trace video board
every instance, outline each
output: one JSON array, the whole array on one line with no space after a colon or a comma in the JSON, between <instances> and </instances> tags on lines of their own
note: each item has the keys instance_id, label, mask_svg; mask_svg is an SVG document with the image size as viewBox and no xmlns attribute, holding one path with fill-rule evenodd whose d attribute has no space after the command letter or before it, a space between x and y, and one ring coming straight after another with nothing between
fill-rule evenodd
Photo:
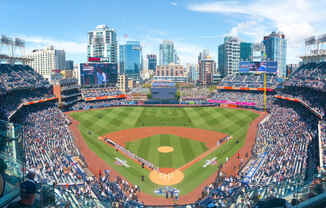
<instances>
[{"instance_id":1,"label":"video board","mask_svg":"<svg viewBox=\"0 0 326 208\"><path fill-rule=\"evenodd\" d=\"M240 73L257 72L277 73L277 62L265 61L261 62L257 62L241 61L239 65L239 71Z\"/></svg>"},{"instance_id":2,"label":"video board","mask_svg":"<svg viewBox=\"0 0 326 208\"><path fill-rule=\"evenodd\" d=\"M84 86L91 86L110 85L116 85L117 82L118 70L117 64L107 63L81 63L80 66L80 75L81 85Z\"/></svg>"}]
</instances>

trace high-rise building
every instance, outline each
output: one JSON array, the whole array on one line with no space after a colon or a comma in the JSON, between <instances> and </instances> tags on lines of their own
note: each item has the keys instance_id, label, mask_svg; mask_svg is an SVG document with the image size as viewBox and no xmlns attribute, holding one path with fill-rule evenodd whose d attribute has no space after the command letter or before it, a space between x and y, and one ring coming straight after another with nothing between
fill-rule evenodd
<instances>
[{"instance_id":1,"label":"high-rise building","mask_svg":"<svg viewBox=\"0 0 326 208\"><path fill-rule=\"evenodd\" d=\"M263 44L264 42L265 50L265 59L268 61L276 61L278 66L277 73L278 76L284 78L286 77L286 65L287 45L287 41L284 34L279 32L278 33L274 32L273 32L269 35L264 37Z\"/></svg>"},{"instance_id":2,"label":"high-rise building","mask_svg":"<svg viewBox=\"0 0 326 208\"><path fill-rule=\"evenodd\" d=\"M253 43L243 42L241 42L240 45L240 60L243 61L253 61Z\"/></svg>"},{"instance_id":3,"label":"high-rise building","mask_svg":"<svg viewBox=\"0 0 326 208\"><path fill-rule=\"evenodd\" d=\"M119 51L120 63L120 74L124 74L131 78L139 79L142 63L142 48L139 41L127 41L125 45L120 45Z\"/></svg>"},{"instance_id":4,"label":"high-rise building","mask_svg":"<svg viewBox=\"0 0 326 208\"><path fill-rule=\"evenodd\" d=\"M65 51L63 50L57 50L52 46L51 46L45 49L37 49L33 50L31 54L27 55L27 59L28 58L32 59L26 63L45 78L51 81L51 75L54 70L64 70L65 68Z\"/></svg>"},{"instance_id":5,"label":"high-rise building","mask_svg":"<svg viewBox=\"0 0 326 208\"><path fill-rule=\"evenodd\" d=\"M104 61L108 63L117 63L118 50L117 47L117 36L115 30L105 25L98 25L94 31L92 31L88 32L88 58L92 57L96 57L103 58Z\"/></svg>"},{"instance_id":6,"label":"high-rise building","mask_svg":"<svg viewBox=\"0 0 326 208\"><path fill-rule=\"evenodd\" d=\"M198 72L197 68L195 64L187 64L187 65L188 81L194 83L196 83L198 79Z\"/></svg>"},{"instance_id":7,"label":"high-rise building","mask_svg":"<svg viewBox=\"0 0 326 208\"><path fill-rule=\"evenodd\" d=\"M223 77L225 76L234 74L238 72L240 60L240 43L239 39L235 37L228 36L224 38L224 43L219 46L218 49L218 66L220 73Z\"/></svg>"},{"instance_id":8,"label":"high-rise building","mask_svg":"<svg viewBox=\"0 0 326 208\"><path fill-rule=\"evenodd\" d=\"M148 68L150 70L156 71L154 70L156 70L157 60L157 56L154 54L149 54L148 56L147 54Z\"/></svg>"},{"instance_id":9,"label":"high-rise building","mask_svg":"<svg viewBox=\"0 0 326 208\"><path fill-rule=\"evenodd\" d=\"M207 85L212 84L213 78L213 74L215 73L216 69L216 62L209 56L203 57L205 58L200 59L199 68L199 83L202 85Z\"/></svg>"},{"instance_id":10,"label":"high-rise building","mask_svg":"<svg viewBox=\"0 0 326 208\"><path fill-rule=\"evenodd\" d=\"M74 66L74 61L72 60L66 60L65 65L65 69L68 70L73 70Z\"/></svg>"},{"instance_id":11,"label":"high-rise building","mask_svg":"<svg viewBox=\"0 0 326 208\"><path fill-rule=\"evenodd\" d=\"M208 49L204 49L203 51L199 53L198 60L198 65L202 59L207 59L205 58L209 56L209 50Z\"/></svg>"},{"instance_id":12,"label":"high-rise building","mask_svg":"<svg viewBox=\"0 0 326 208\"><path fill-rule=\"evenodd\" d=\"M167 65L171 63L174 63L179 62L176 54L176 50L174 48L174 44L173 42L168 40L164 40L162 44L160 44L159 53L159 65Z\"/></svg>"}]
</instances>

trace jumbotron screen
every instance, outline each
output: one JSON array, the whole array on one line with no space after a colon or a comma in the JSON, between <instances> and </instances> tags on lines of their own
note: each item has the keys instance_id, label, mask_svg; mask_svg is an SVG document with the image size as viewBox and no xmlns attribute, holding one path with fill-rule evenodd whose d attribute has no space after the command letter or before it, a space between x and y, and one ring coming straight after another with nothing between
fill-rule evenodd
<instances>
[{"instance_id":1,"label":"jumbotron screen","mask_svg":"<svg viewBox=\"0 0 326 208\"><path fill-rule=\"evenodd\" d=\"M239 71L240 73L255 72L262 72L273 73L277 73L277 62L265 61L261 62L257 62L241 61L239 65Z\"/></svg>"},{"instance_id":2,"label":"jumbotron screen","mask_svg":"<svg viewBox=\"0 0 326 208\"><path fill-rule=\"evenodd\" d=\"M81 85L84 86L107 85L114 85L117 83L118 69L117 64L105 63L81 63L80 66L80 71Z\"/></svg>"}]
</instances>

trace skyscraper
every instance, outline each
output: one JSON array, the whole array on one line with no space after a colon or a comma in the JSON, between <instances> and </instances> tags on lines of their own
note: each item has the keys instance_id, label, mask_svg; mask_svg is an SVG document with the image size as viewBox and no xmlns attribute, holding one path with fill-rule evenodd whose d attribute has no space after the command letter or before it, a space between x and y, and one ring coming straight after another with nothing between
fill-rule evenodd
<instances>
[{"instance_id":1,"label":"skyscraper","mask_svg":"<svg viewBox=\"0 0 326 208\"><path fill-rule=\"evenodd\" d=\"M209 54L208 50L204 50L202 53L201 51L198 57L199 73L199 80L200 84L204 85L208 85L212 83L213 74L216 72L216 63L209 55Z\"/></svg>"},{"instance_id":2,"label":"skyscraper","mask_svg":"<svg viewBox=\"0 0 326 208\"><path fill-rule=\"evenodd\" d=\"M141 46L139 41L127 41L126 44L120 46L119 50L120 54L120 74L124 74L128 76L126 77L131 77L137 79L139 78L139 74L141 70L142 50Z\"/></svg>"},{"instance_id":3,"label":"skyscraper","mask_svg":"<svg viewBox=\"0 0 326 208\"><path fill-rule=\"evenodd\" d=\"M235 37L228 36L224 38L224 43L219 46L218 49L218 67L222 76L225 76L234 74L238 72L240 60L240 43L239 39Z\"/></svg>"},{"instance_id":4,"label":"skyscraper","mask_svg":"<svg viewBox=\"0 0 326 208\"><path fill-rule=\"evenodd\" d=\"M42 75L45 79L51 80L51 75L53 70L64 70L66 66L65 65L65 51L63 50L57 50L52 46L49 47L45 49L38 49L31 51L33 52L26 57L32 59L26 63L32 67L35 71Z\"/></svg>"},{"instance_id":5,"label":"skyscraper","mask_svg":"<svg viewBox=\"0 0 326 208\"><path fill-rule=\"evenodd\" d=\"M203 51L199 53L198 60L198 64L200 64L200 62L203 58L204 59L209 56L209 52L208 49L204 49Z\"/></svg>"},{"instance_id":6,"label":"skyscraper","mask_svg":"<svg viewBox=\"0 0 326 208\"><path fill-rule=\"evenodd\" d=\"M284 78L286 77L286 65L287 45L287 41L284 34L279 32L278 33L274 32L273 32L269 35L264 37L263 44L264 42L265 50L265 59L267 59L267 61L276 61L278 66L277 73L278 76Z\"/></svg>"},{"instance_id":7,"label":"skyscraper","mask_svg":"<svg viewBox=\"0 0 326 208\"><path fill-rule=\"evenodd\" d=\"M160 44L159 53L159 65L167 65L171 63L176 63L178 62L178 58L176 54L176 50L174 48L174 44L173 42L168 40L164 40L162 44Z\"/></svg>"},{"instance_id":8,"label":"skyscraper","mask_svg":"<svg viewBox=\"0 0 326 208\"><path fill-rule=\"evenodd\" d=\"M117 36L115 30L105 25L98 25L94 31L92 31L88 32L88 58L91 57L95 57L104 58L102 59L106 61L104 62L113 63L117 63L117 54L118 56L117 49Z\"/></svg>"},{"instance_id":9,"label":"skyscraper","mask_svg":"<svg viewBox=\"0 0 326 208\"><path fill-rule=\"evenodd\" d=\"M157 60L157 56L154 54L149 54L148 56L147 54L148 68L150 70L156 71L154 70L156 70Z\"/></svg>"},{"instance_id":10,"label":"skyscraper","mask_svg":"<svg viewBox=\"0 0 326 208\"><path fill-rule=\"evenodd\" d=\"M73 70L74 66L74 64L73 60L66 60L65 63L65 69L69 70Z\"/></svg>"},{"instance_id":11,"label":"skyscraper","mask_svg":"<svg viewBox=\"0 0 326 208\"><path fill-rule=\"evenodd\" d=\"M243 42L241 42L240 45L240 60L243 61L253 61L253 43Z\"/></svg>"}]
</instances>

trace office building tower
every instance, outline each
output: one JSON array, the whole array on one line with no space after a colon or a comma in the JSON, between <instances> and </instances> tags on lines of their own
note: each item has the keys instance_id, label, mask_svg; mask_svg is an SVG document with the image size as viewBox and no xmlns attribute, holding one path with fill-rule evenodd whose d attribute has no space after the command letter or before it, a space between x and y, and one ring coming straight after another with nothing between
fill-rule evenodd
<instances>
[{"instance_id":1,"label":"office building tower","mask_svg":"<svg viewBox=\"0 0 326 208\"><path fill-rule=\"evenodd\" d=\"M147 54L148 69L151 70L155 71L156 70L157 62L157 56L154 54L149 54L148 56Z\"/></svg>"},{"instance_id":2,"label":"office building tower","mask_svg":"<svg viewBox=\"0 0 326 208\"><path fill-rule=\"evenodd\" d=\"M203 51L199 53L198 60L198 65L202 59L207 59L205 58L209 56L209 50L208 49L204 49Z\"/></svg>"},{"instance_id":3,"label":"office building tower","mask_svg":"<svg viewBox=\"0 0 326 208\"><path fill-rule=\"evenodd\" d=\"M112 63L117 63L118 50L117 47L117 36L115 30L105 25L98 25L94 31L92 31L88 32L88 58L96 57L101 58L102 58L103 62Z\"/></svg>"},{"instance_id":4,"label":"office building tower","mask_svg":"<svg viewBox=\"0 0 326 208\"><path fill-rule=\"evenodd\" d=\"M132 78L139 79L141 69L142 65L142 48L139 41L127 41L125 45L120 45L119 52L120 62L119 60L120 68L120 74L124 74L128 76L126 77Z\"/></svg>"},{"instance_id":5,"label":"office building tower","mask_svg":"<svg viewBox=\"0 0 326 208\"><path fill-rule=\"evenodd\" d=\"M278 67L277 71L277 75L282 78L285 78L287 73L286 70L286 66L287 46L287 41L284 34L279 32L278 33L274 32L273 32L269 35L264 37L263 43L265 48L265 52L264 56L266 61L276 61Z\"/></svg>"},{"instance_id":6,"label":"office building tower","mask_svg":"<svg viewBox=\"0 0 326 208\"><path fill-rule=\"evenodd\" d=\"M159 65L167 65L171 63L175 63L178 62L178 58L176 54L176 50L174 48L174 44L173 42L168 40L164 40L162 44L160 44L159 53Z\"/></svg>"},{"instance_id":7,"label":"office building tower","mask_svg":"<svg viewBox=\"0 0 326 208\"><path fill-rule=\"evenodd\" d=\"M224 43L219 46L218 49L218 68L220 73L223 77L237 73L239 68L240 58L240 43L239 39L234 37L229 36L224 38Z\"/></svg>"},{"instance_id":8,"label":"office building tower","mask_svg":"<svg viewBox=\"0 0 326 208\"><path fill-rule=\"evenodd\" d=\"M27 55L27 59L28 58L32 59L26 63L45 78L51 81L51 75L54 70L64 70L65 68L66 61L65 60L65 51L63 50L57 50L52 46L49 47L44 49L37 49L33 50L31 54Z\"/></svg>"},{"instance_id":9,"label":"office building tower","mask_svg":"<svg viewBox=\"0 0 326 208\"><path fill-rule=\"evenodd\" d=\"M240 61L253 61L253 43L243 42L241 42L240 45Z\"/></svg>"},{"instance_id":10,"label":"office building tower","mask_svg":"<svg viewBox=\"0 0 326 208\"><path fill-rule=\"evenodd\" d=\"M65 65L65 69L68 70L73 70L74 66L74 64L73 60L66 60Z\"/></svg>"},{"instance_id":11,"label":"office building tower","mask_svg":"<svg viewBox=\"0 0 326 208\"><path fill-rule=\"evenodd\" d=\"M216 71L216 62L207 54L206 56L200 59L199 66L199 83L202 85L208 85L212 84L213 76L213 75Z\"/></svg>"}]
</instances>

